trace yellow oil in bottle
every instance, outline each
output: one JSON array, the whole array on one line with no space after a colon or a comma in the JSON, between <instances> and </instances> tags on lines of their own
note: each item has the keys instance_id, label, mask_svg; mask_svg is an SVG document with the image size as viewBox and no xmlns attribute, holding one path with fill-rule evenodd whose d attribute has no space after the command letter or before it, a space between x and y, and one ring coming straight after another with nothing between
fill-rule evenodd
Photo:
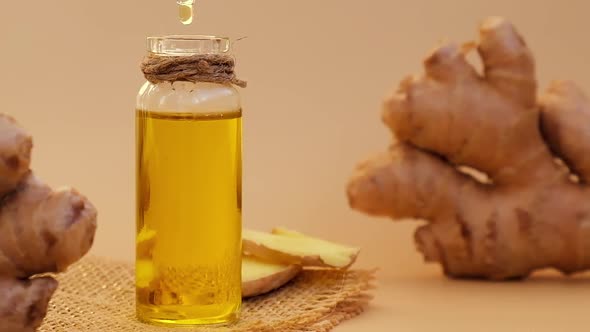
<instances>
[{"instance_id":1,"label":"yellow oil in bottle","mask_svg":"<svg viewBox=\"0 0 590 332\"><path fill-rule=\"evenodd\" d=\"M205 114L169 113L138 110L136 114L137 138L137 246L136 272L137 314L140 320L154 324L191 325L228 323L237 319L241 300L241 111Z\"/></svg>"},{"instance_id":2,"label":"yellow oil in bottle","mask_svg":"<svg viewBox=\"0 0 590 332\"><path fill-rule=\"evenodd\" d=\"M194 0L178 0L177 2L179 6L179 17L182 24L188 25L192 23L193 22L194 12Z\"/></svg>"}]
</instances>

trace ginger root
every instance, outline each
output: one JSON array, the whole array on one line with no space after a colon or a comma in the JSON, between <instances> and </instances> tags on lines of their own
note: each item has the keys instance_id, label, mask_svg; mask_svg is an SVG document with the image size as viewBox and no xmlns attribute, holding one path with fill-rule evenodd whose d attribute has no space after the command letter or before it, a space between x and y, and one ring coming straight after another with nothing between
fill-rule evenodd
<instances>
[{"instance_id":1,"label":"ginger root","mask_svg":"<svg viewBox=\"0 0 590 332\"><path fill-rule=\"evenodd\" d=\"M463 45L449 44L437 48L424 61L425 75L406 78L385 102L382 118L396 138L388 151L360 164L349 182L347 191L351 207L374 216L387 216L394 219L409 218L425 219L429 222L416 231L415 242L427 261L440 262L447 276L495 279L524 278L537 269L554 268L567 274L590 269L590 189L587 184L590 178L590 102L572 82L556 81L538 101L534 59L523 39L509 22L502 18L492 17L481 23L479 42ZM481 75L466 59L466 54L475 46L485 66ZM485 173L487 180L472 176L466 168Z\"/></svg>"},{"instance_id":2,"label":"ginger root","mask_svg":"<svg viewBox=\"0 0 590 332\"><path fill-rule=\"evenodd\" d=\"M29 168L32 139L10 117L0 114L0 300L0 332L24 332L35 331L45 316L49 300L57 286L57 281L50 277L37 278L33 276L40 274L63 272L70 265L87 253L93 242L96 226L96 209L86 198L73 189L67 188L53 190L35 178Z\"/></svg>"},{"instance_id":3,"label":"ginger root","mask_svg":"<svg viewBox=\"0 0 590 332\"><path fill-rule=\"evenodd\" d=\"M31 157L32 139L23 129L17 126L15 120L11 117L0 113L0 195L4 195L8 192L13 190L22 179L29 171L29 166Z\"/></svg>"},{"instance_id":4,"label":"ginger root","mask_svg":"<svg viewBox=\"0 0 590 332\"><path fill-rule=\"evenodd\" d=\"M0 278L0 331L13 332L30 332L40 325L47 312L48 304L50 299L57 287L57 280L48 277L23 281L11 278Z\"/></svg>"}]
</instances>

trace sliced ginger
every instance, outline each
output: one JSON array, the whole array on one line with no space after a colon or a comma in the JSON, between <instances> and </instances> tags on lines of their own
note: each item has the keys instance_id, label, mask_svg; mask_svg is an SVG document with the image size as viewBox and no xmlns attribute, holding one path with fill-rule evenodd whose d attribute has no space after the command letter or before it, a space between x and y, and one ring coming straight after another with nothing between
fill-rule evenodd
<instances>
[{"instance_id":1,"label":"sliced ginger","mask_svg":"<svg viewBox=\"0 0 590 332\"><path fill-rule=\"evenodd\" d=\"M448 276L498 279L521 278L538 269L555 268L566 274L590 269L590 188L587 183L590 178L590 102L572 82L555 82L538 101L534 59L523 39L509 22L501 18L489 18L480 26L480 38L476 48L484 64L482 75L465 60L469 49L452 43L438 48L424 61L425 75L406 78L385 102L382 117L397 139L389 150L359 165L348 186L349 203L353 208L375 216L387 216L394 219L417 218L430 221L416 231L415 238L418 248L428 261L439 262ZM460 166L467 166L486 174L492 181L484 183L459 171ZM556 158L564 160L569 169L555 163Z\"/></svg>"},{"instance_id":2,"label":"sliced ginger","mask_svg":"<svg viewBox=\"0 0 590 332\"><path fill-rule=\"evenodd\" d=\"M275 229L274 234L250 230L243 230L243 249L247 254L272 262L318 267L346 268L354 263L359 253L360 249L346 246L307 236L293 231L282 229Z\"/></svg>"},{"instance_id":3,"label":"sliced ginger","mask_svg":"<svg viewBox=\"0 0 590 332\"><path fill-rule=\"evenodd\" d=\"M298 238L305 237L305 235L304 234L297 231L295 231L280 227L276 227L278 228L274 228L271 233L277 235L285 236L290 237L300 237Z\"/></svg>"},{"instance_id":4,"label":"sliced ginger","mask_svg":"<svg viewBox=\"0 0 590 332\"><path fill-rule=\"evenodd\" d=\"M343 269L347 268L354 263L361 249L346 246L307 236L299 232L283 228L276 228L270 233L248 230L243 230L243 247L244 253L252 256L245 256L243 260L242 272L243 284L243 296L248 297L266 293L282 286L294 278L305 267L323 267Z\"/></svg>"},{"instance_id":5,"label":"sliced ginger","mask_svg":"<svg viewBox=\"0 0 590 332\"><path fill-rule=\"evenodd\" d=\"M284 285L294 278L301 270L301 265L273 263L267 262L248 256L244 256L242 262L242 297L251 297L267 293Z\"/></svg>"},{"instance_id":6,"label":"sliced ginger","mask_svg":"<svg viewBox=\"0 0 590 332\"><path fill-rule=\"evenodd\" d=\"M139 259L136 262L136 287L141 288L148 288L151 282L157 278L157 271L155 266L153 262L149 260Z\"/></svg>"},{"instance_id":7,"label":"sliced ginger","mask_svg":"<svg viewBox=\"0 0 590 332\"><path fill-rule=\"evenodd\" d=\"M137 237L136 242L136 257L139 259L145 259L143 260L151 259L153 254L153 250L156 243L156 231L144 227L140 232Z\"/></svg>"},{"instance_id":8,"label":"sliced ginger","mask_svg":"<svg viewBox=\"0 0 590 332\"><path fill-rule=\"evenodd\" d=\"M243 297L251 297L267 293L280 287L292 280L305 267L317 267L346 268L353 264L359 252L359 248L354 248L310 237L298 232L282 228L276 228L270 233L248 230L243 230L243 247L244 255L242 263L242 289ZM138 289L138 296L147 296L146 290L152 283L161 281L157 269L151 260L152 252L157 240L157 232L144 227L137 237L137 260L136 267L137 271L136 282Z\"/></svg>"}]
</instances>

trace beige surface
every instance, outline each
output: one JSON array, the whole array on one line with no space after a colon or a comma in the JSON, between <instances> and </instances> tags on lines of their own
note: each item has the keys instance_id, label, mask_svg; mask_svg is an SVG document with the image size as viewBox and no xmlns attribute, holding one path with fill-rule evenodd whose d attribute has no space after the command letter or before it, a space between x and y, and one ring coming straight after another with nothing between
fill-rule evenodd
<instances>
[{"instance_id":1,"label":"beige surface","mask_svg":"<svg viewBox=\"0 0 590 332\"><path fill-rule=\"evenodd\" d=\"M345 323L334 331L339 332L431 332L438 331L461 332L583 332L589 331L590 323L588 308L590 301L590 274L582 275L573 279L566 279L552 273L544 273L524 283L483 283L478 281L460 282L444 279L434 272L425 270L419 272L405 273L381 281L381 288L371 308L361 316Z\"/></svg>"},{"instance_id":2,"label":"beige surface","mask_svg":"<svg viewBox=\"0 0 590 332\"><path fill-rule=\"evenodd\" d=\"M144 53L144 38L151 34L174 33L206 33L248 38L235 44L240 77L249 80L250 86L244 90L245 122L244 218L246 226L265 229L278 224L363 247L360 266L381 266L383 278L388 278L373 309L363 318L343 326L340 331L353 331L382 322L381 331L428 331L482 326L492 331L504 331L514 323L518 331L555 331L561 322L571 332L590 325L587 313L590 278L572 282L559 280L522 284L493 285L476 283L451 283L439 277L438 267L424 265L413 249L412 234L415 224L397 224L368 218L348 210L342 186L357 160L386 146L389 135L379 122L379 99L406 74L418 71L421 57L441 38L461 39L475 37L477 21L490 14L504 14L517 23L537 57L541 87L553 78L573 78L590 92L590 44L586 42L590 2L582 0L557 1L511 0L484 1L462 0L439 1L259 0L200 0L197 23L189 28L178 25L174 0L118 1L111 0L3 1L0 7L0 110L15 115L35 136L34 168L52 185L74 184L94 201L100 210L100 224L94 254L129 259L133 257L134 201L133 176L133 111L137 90L143 81L137 65Z\"/></svg>"}]
</instances>

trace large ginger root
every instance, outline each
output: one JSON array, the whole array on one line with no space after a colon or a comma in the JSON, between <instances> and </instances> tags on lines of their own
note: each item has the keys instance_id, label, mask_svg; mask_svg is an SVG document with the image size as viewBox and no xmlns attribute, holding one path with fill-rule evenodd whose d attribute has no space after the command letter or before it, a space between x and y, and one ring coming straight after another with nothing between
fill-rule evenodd
<instances>
[{"instance_id":1,"label":"large ginger root","mask_svg":"<svg viewBox=\"0 0 590 332\"><path fill-rule=\"evenodd\" d=\"M556 81L538 103L533 57L523 40L510 23L501 18L489 18L481 25L479 43L462 46L451 44L437 48L424 62L425 75L405 79L384 104L383 119L397 139L388 151L359 165L348 186L349 203L352 207L372 215L395 218L420 218L430 222L416 230L415 241L426 260L439 262L448 276L499 279L527 277L535 269L554 268L568 274L590 268L590 192L587 183L590 179L590 103L572 83ZM475 45L484 65L483 74L479 74L466 60L465 55ZM485 173L489 179L483 181L462 170L467 167ZM556 156L565 162L569 169L556 161Z\"/></svg>"},{"instance_id":2,"label":"large ginger root","mask_svg":"<svg viewBox=\"0 0 590 332\"><path fill-rule=\"evenodd\" d=\"M34 177L29 169L31 144L31 138L9 117L0 114L0 332L24 332L35 331L44 318L50 298L57 286L57 282L51 277L33 278L38 274L61 272L88 252L92 244L96 227L96 210L88 200L73 189L65 188L54 191Z\"/></svg>"}]
</instances>

